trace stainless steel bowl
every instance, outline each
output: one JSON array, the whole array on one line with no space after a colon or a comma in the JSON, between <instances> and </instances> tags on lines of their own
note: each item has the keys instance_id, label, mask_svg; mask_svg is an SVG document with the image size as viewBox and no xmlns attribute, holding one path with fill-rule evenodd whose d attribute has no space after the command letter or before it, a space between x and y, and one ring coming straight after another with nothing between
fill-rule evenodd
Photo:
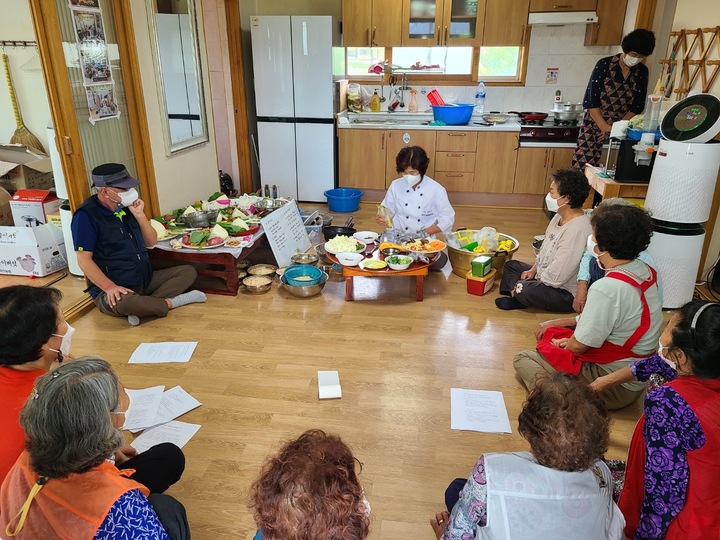
<instances>
[{"instance_id":1,"label":"stainless steel bowl","mask_svg":"<svg viewBox=\"0 0 720 540\"><path fill-rule=\"evenodd\" d=\"M484 121L494 124L503 124L507 122L511 115L500 113L489 113L487 114L483 114L482 117Z\"/></svg>"},{"instance_id":2,"label":"stainless steel bowl","mask_svg":"<svg viewBox=\"0 0 720 540\"><path fill-rule=\"evenodd\" d=\"M284 276L281 277L281 283L288 292L294 296L301 298L306 298L318 295L324 287L329 277L327 273L323 272L319 282L317 284L309 286L295 286L288 284Z\"/></svg>"},{"instance_id":3,"label":"stainless steel bowl","mask_svg":"<svg viewBox=\"0 0 720 540\"><path fill-rule=\"evenodd\" d=\"M388 257L394 255L408 255L410 251L406 250L402 250L398 248L394 248L390 247L391 248L385 248L381 250L381 252L384 257Z\"/></svg>"},{"instance_id":4,"label":"stainless steel bowl","mask_svg":"<svg viewBox=\"0 0 720 540\"><path fill-rule=\"evenodd\" d=\"M328 256L328 255L323 243L314 246L315 251L319 257L321 262L327 265L333 265L334 263Z\"/></svg>"},{"instance_id":5,"label":"stainless steel bowl","mask_svg":"<svg viewBox=\"0 0 720 540\"><path fill-rule=\"evenodd\" d=\"M254 204L255 210L267 210L271 211L279 208L285 204L285 201L278 199L261 199Z\"/></svg>"},{"instance_id":6,"label":"stainless steel bowl","mask_svg":"<svg viewBox=\"0 0 720 540\"><path fill-rule=\"evenodd\" d=\"M272 277L266 276L249 276L243 279L243 284L246 288L249 293L254 294L261 294L269 291L272 286ZM257 285L249 284L249 280L262 280L264 283Z\"/></svg>"},{"instance_id":7,"label":"stainless steel bowl","mask_svg":"<svg viewBox=\"0 0 720 540\"><path fill-rule=\"evenodd\" d=\"M196 228L208 227L216 221L219 211L217 210L200 211L180 216L176 220L183 223L189 227Z\"/></svg>"},{"instance_id":8,"label":"stainless steel bowl","mask_svg":"<svg viewBox=\"0 0 720 540\"><path fill-rule=\"evenodd\" d=\"M319 256L313 253L304 253L300 254L292 255L291 260L293 264L317 265L319 258Z\"/></svg>"}]
</instances>

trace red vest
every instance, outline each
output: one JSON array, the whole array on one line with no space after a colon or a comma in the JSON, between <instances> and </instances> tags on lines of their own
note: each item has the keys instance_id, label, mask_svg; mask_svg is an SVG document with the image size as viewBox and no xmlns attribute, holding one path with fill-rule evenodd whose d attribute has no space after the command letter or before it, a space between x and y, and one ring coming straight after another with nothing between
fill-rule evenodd
<instances>
[{"instance_id":1,"label":"red vest","mask_svg":"<svg viewBox=\"0 0 720 540\"><path fill-rule=\"evenodd\" d=\"M105 462L87 472L79 474L71 474L66 478L48 480L33 500L23 528L14 538L21 540L56 538L72 540L92 539L113 505L126 492L137 489L146 496L150 494L146 487L124 476L126 474L134 474L134 470L119 471L113 464ZM38 476L31 468L29 454L25 450L8 474L0 490L0 537L5 539L5 531L9 522L15 518L26 500L33 486L37 482ZM13 523L12 531L17 524Z\"/></svg>"},{"instance_id":2,"label":"red vest","mask_svg":"<svg viewBox=\"0 0 720 540\"><path fill-rule=\"evenodd\" d=\"M685 376L668 383L689 405L695 413L702 427L706 441L700 449L686 452L689 469L689 478L684 505L666 532L665 540L707 540L720 538L720 379L701 379L694 376ZM625 532L628 538L634 538L638 525L644 493L645 444L643 430L645 418L643 414L635 427L629 451L625 483L619 503L627 522Z\"/></svg>"}]
</instances>

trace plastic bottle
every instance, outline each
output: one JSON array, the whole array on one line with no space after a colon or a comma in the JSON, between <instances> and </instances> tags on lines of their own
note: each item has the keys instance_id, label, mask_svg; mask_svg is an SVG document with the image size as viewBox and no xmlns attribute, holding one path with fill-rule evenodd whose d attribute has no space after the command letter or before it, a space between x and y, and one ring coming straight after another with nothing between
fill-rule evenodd
<instances>
[{"instance_id":1,"label":"plastic bottle","mask_svg":"<svg viewBox=\"0 0 720 540\"><path fill-rule=\"evenodd\" d=\"M379 112L380 110L380 98L378 94L377 89L375 89L370 101L370 110L373 112Z\"/></svg>"},{"instance_id":2,"label":"plastic bottle","mask_svg":"<svg viewBox=\"0 0 720 540\"><path fill-rule=\"evenodd\" d=\"M415 89L411 89L410 92L411 96L409 105L408 110L410 112L417 112L418 108L416 94L417 94L417 90Z\"/></svg>"},{"instance_id":3,"label":"plastic bottle","mask_svg":"<svg viewBox=\"0 0 720 540\"><path fill-rule=\"evenodd\" d=\"M477 114L484 114L484 109L486 93L485 85L483 81L480 81L478 85L477 90L475 96L475 103L474 112Z\"/></svg>"}]
</instances>

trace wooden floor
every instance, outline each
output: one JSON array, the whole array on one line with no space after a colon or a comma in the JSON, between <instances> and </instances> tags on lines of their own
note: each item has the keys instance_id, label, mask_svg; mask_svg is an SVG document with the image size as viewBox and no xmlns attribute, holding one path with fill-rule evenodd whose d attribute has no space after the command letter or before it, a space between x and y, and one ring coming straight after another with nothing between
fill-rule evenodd
<instances>
[{"instance_id":1,"label":"wooden floor","mask_svg":"<svg viewBox=\"0 0 720 540\"><path fill-rule=\"evenodd\" d=\"M517 433L517 418L526 392L513 373L512 358L517 351L535 346L532 328L552 315L532 310L501 312L494 305L498 285L486 297L468 295L464 279L450 273L449 264L442 273L431 273L425 283L425 302L414 302L414 279L355 279L355 302L344 302L344 282L329 282L320 297L298 300L275 286L267 295L210 296L208 302L176 309L166 318L131 328L125 321L92 311L75 322L74 354L100 354L113 363L127 388L141 388L162 384L168 388L179 384L204 404L180 419L203 426L186 447L187 468L182 480L168 491L186 505L194 539L251 539L255 528L248 502L249 487L264 459L285 441L312 427L340 434L364 465L362 479L372 510L371 539L435 539L428 519L443 506L443 493L450 479L467 476L481 452L524 450L528 446ZM507 436L450 430L450 390L454 387L503 391L514 433ZM456 227L492 226L521 240L516 259L532 261L531 237L543 233L549 220L538 210L470 208L457 209ZM199 340L197 350L189 364L127 365L130 354L141 341ZM640 402L614 414L609 458L625 458L632 428L640 413ZM318 401L317 370L339 370L343 393L342 400ZM364 203L354 217L359 229L377 230L374 205ZM336 222L344 221L346 214L336 214Z\"/></svg>"}]
</instances>

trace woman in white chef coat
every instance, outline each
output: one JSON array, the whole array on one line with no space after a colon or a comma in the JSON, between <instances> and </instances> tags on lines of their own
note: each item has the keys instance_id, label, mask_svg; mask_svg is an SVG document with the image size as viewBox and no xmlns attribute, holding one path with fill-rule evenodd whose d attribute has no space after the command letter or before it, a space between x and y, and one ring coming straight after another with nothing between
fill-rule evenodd
<instances>
[{"instance_id":1,"label":"woman in white chef coat","mask_svg":"<svg viewBox=\"0 0 720 540\"><path fill-rule=\"evenodd\" d=\"M392 222L392 227L405 235L425 238L440 233L446 234L452 231L455 216L455 212L449 202L446 188L425 174L429 164L429 159L424 149L418 146L407 146L400 150L396 158L396 169L402 176L392 182L382 202L382 206L388 209ZM440 258L433 264L432 269L441 269L447 261L447 256L443 252ZM388 228L388 218L380 213L376 217L376 223Z\"/></svg>"}]
</instances>

